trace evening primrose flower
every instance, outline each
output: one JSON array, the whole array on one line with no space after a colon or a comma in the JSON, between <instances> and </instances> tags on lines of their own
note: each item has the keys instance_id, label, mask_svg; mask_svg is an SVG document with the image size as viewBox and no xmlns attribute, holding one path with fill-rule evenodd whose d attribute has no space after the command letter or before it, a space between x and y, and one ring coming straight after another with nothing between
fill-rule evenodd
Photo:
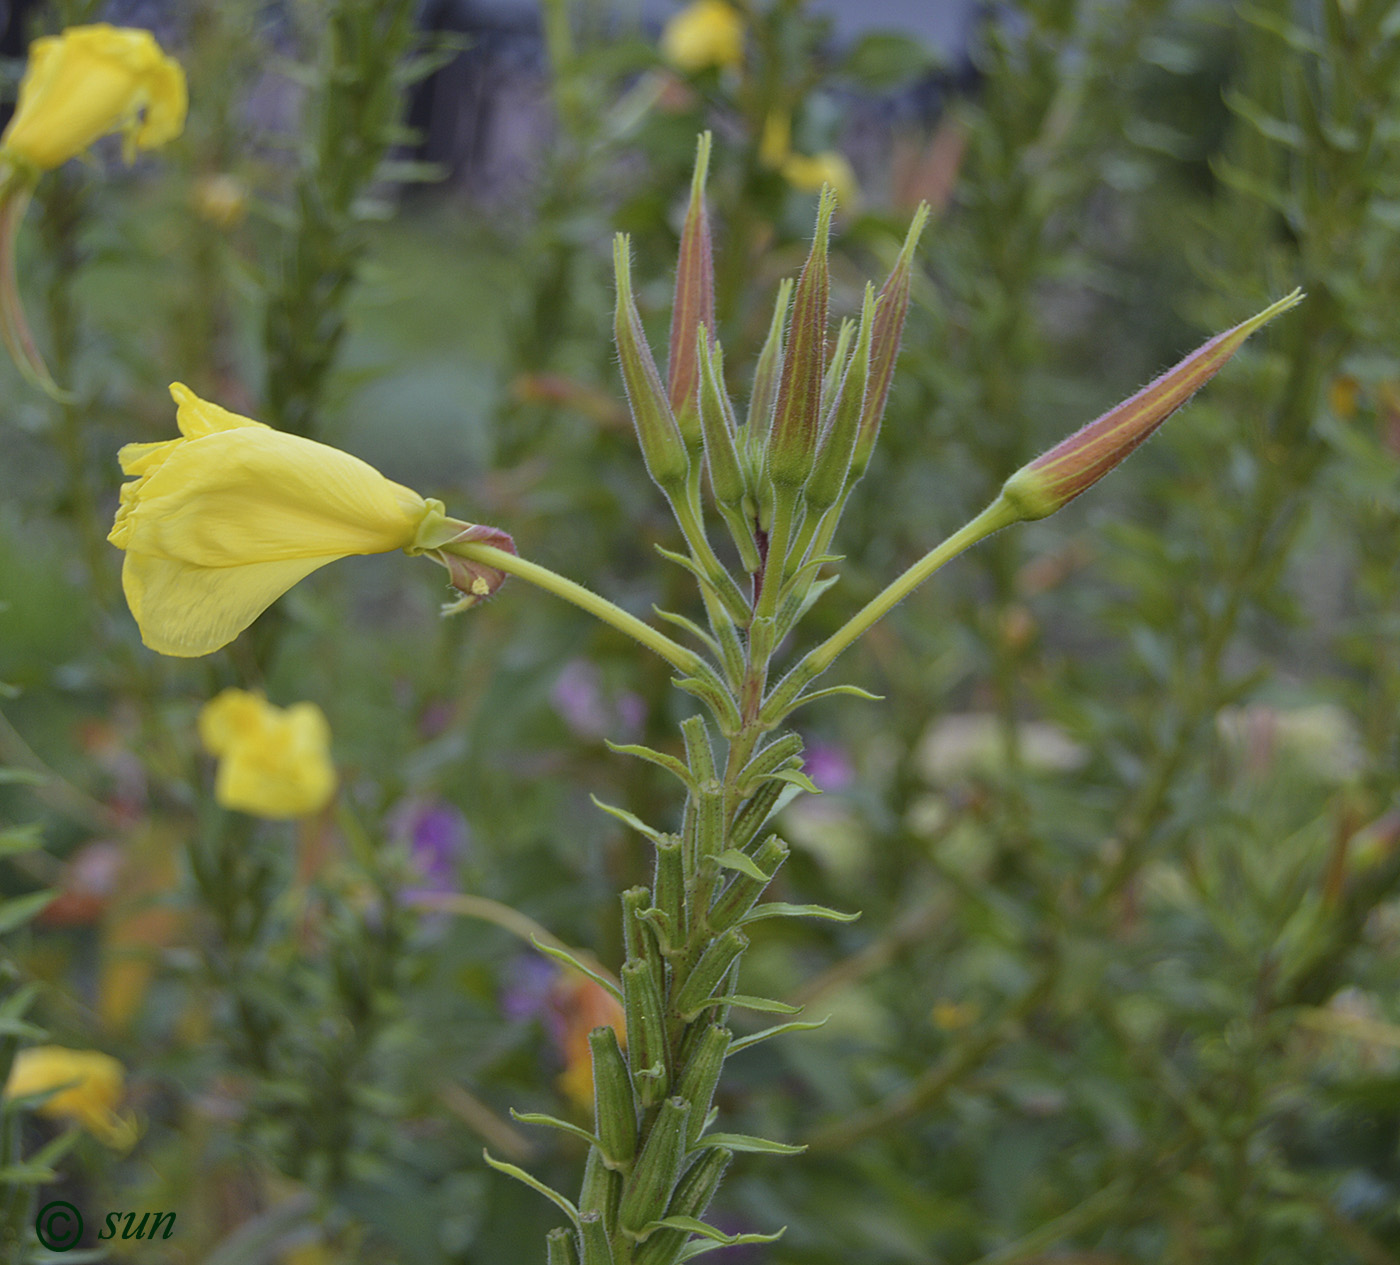
<instances>
[{"instance_id":1,"label":"evening primrose flower","mask_svg":"<svg viewBox=\"0 0 1400 1265\"><path fill-rule=\"evenodd\" d=\"M74 1121L112 1149L128 1151L138 1137L135 1119L116 1110L124 1095L124 1068L114 1057L95 1051L70 1049L54 1046L24 1048L16 1054L4 1092L7 1099L56 1091L36 1107L38 1113L56 1119Z\"/></svg>"},{"instance_id":2,"label":"evening primrose flower","mask_svg":"<svg viewBox=\"0 0 1400 1265\"><path fill-rule=\"evenodd\" d=\"M29 329L20 302L14 264L16 236L38 176L81 154L97 139L114 131L123 134L123 154L129 163L138 150L156 148L182 133L187 107L187 90L183 69L162 51L149 31L97 24L69 28L60 34L34 40L20 85L15 111L0 140L0 336L24 378L59 399L64 396L50 376Z\"/></svg>"},{"instance_id":3,"label":"evening primrose flower","mask_svg":"<svg viewBox=\"0 0 1400 1265\"><path fill-rule=\"evenodd\" d=\"M125 445L118 454L124 473L136 477L121 488L120 504L109 540L124 552L123 589L146 646L161 653L185 658L207 654L229 643L283 593L318 568L343 557L396 551L427 554L448 568L465 606L496 591L504 573L442 552L453 541L477 541L514 552L509 536L498 530L446 518L442 505L390 480L358 458L306 438L287 434L203 400L181 383L171 385L181 439Z\"/></svg>"},{"instance_id":4,"label":"evening primrose flower","mask_svg":"<svg viewBox=\"0 0 1400 1265\"><path fill-rule=\"evenodd\" d=\"M314 814L325 807L335 790L336 774L329 754L330 730L324 714L314 703L302 702L282 710L259 695L230 687L203 706L198 719L199 735L206 750L219 758L214 797L223 807L270 819L288 819Z\"/></svg>"},{"instance_id":5,"label":"evening primrose flower","mask_svg":"<svg viewBox=\"0 0 1400 1265\"><path fill-rule=\"evenodd\" d=\"M779 165L779 172L793 188L801 192L819 192L824 185L829 185L835 192L840 205L849 208L855 205L859 196L859 185L849 161L839 152L832 150L813 155L789 154Z\"/></svg>"},{"instance_id":6,"label":"evening primrose flower","mask_svg":"<svg viewBox=\"0 0 1400 1265\"><path fill-rule=\"evenodd\" d=\"M743 60L744 24L742 14L725 0L694 0L667 22L661 38L661 53L671 65L686 73L695 73L712 67L721 68L739 65Z\"/></svg>"},{"instance_id":7,"label":"evening primrose flower","mask_svg":"<svg viewBox=\"0 0 1400 1265\"><path fill-rule=\"evenodd\" d=\"M48 171L85 151L97 139L111 132L122 132L124 157L130 163L137 150L159 147L182 133L187 107L187 86L181 66L162 51L150 31L115 27L106 23L68 28L58 35L35 39L19 89L15 112L0 141L0 157L13 166Z\"/></svg>"}]
</instances>

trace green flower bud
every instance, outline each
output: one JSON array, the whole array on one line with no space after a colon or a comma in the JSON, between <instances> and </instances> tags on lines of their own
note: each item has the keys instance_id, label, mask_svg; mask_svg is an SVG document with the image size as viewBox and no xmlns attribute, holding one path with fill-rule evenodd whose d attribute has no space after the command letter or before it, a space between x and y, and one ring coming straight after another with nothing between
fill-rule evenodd
<instances>
[{"instance_id":1,"label":"green flower bud","mask_svg":"<svg viewBox=\"0 0 1400 1265\"><path fill-rule=\"evenodd\" d=\"M826 431L812 474L803 490L809 513L820 514L836 503L842 493L859 433L867 391L869 373L872 330L875 313L874 286L866 285L859 337L831 409L831 421Z\"/></svg>"},{"instance_id":2,"label":"green flower bud","mask_svg":"<svg viewBox=\"0 0 1400 1265\"><path fill-rule=\"evenodd\" d=\"M625 1187L618 1213L619 1225L626 1236L636 1241L647 1224L664 1216L679 1177L685 1152L685 1139L690 1107L685 1100L673 1096L663 1103Z\"/></svg>"},{"instance_id":3,"label":"green flower bud","mask_svg":"<svg viewBox=\"0 0 1400 1265\"><path fill-rule=\"evenodd\" d=\"M596 1147L590 1147L585 1166L579 1204L580 1214L597 1213L610 1234L615 1230L624 1179L621 1173L607 1167L603 1157Z\"/></svg>"},{"instance_id":4,"label":"green flower bud","mask_svg":"<svg viewBox=\"0 0 1400 1265\"><path fill-rule=\"evenodd\" d=\"M582 1265L614 1265L614 1257L607 1229L601 1216L596 1211L581 1215L581 1235L583 1247L582 1258Z\"/></svg>"},{"instance_id":5,"label":"green flower bud","mask_svg":"<svg viewBox=\"0 0 1400 1265\"><path fill-rule=\"evenodd\" d=\"M705 1150L680 1179L666 1214L701 1218L709 1205L733 1156L733 1152L721 1147L712 1147ZM674 1265L690 1236L687 1231L665 1229L655 1231L633 1254L634 1265Z\"/></svg>"},{"instance_id":6,"label":"green flower bud","mask_svg":"<svg viewBox=\"0 0 1400 1265\"><path fill-rule=\"evenodd\" d=\"M728 845L741 851L747 848L772 815L780 798L787 787L786 783L771 779L760 785L741 807L729 832Z\"/></svg>"},{"instance_id":7,"label":"green flower bud","mask_svg":"<svg viewBox=\"0 0 1400 1265\"><path fill-rule=\"evenodd\" d=\"M677 1093L689 1103L691 1108L686 1136L686 1144L689 1149L697 1142L704 1128L728 1050L733 1038L730 1031L718 1025L711 1025L705 1029L680 1078Z\"/></svg>"},{"instance_id":8,"label":"green flower bud","mask_svg":"<svg viewBox=\"0 0 1400 1265\"><path fill-rule=\"evenodd\" d=\"M699 1015L727 975L731 966L749 945L748 937L738 930L728 929L709 944L673 997L673 1007L688 1024Z\"/></svg>"},{"instance_id":9,"label":"green flower bud","mask_svg":"<svg viewBox=\"0 0 1400 1265\"><path fill-rule=\"evenodd\" d=\"M581 1265L573 1231L559 1226L546 1234L547 1258L547 1265Z\"/></svg>"},{"instance_id":10,"label":"green flower bud","mask_svg":"<svg viewBox=\"0 0 1400 1265\"><path fill-rule=\"evenodd\" d=\"M751 445L760 446L769 434L784 358L784 334L794 283L789 277L780 282L767 336L756 365L747 421L747 438Z\"/></svg>"},{"instance_id":11,"label":"green flower bud","mask_svg":"<svg viewBox=\"0 0 1400 1265\"><path fill-rule=\"evenodd\" d=\"M595 1111L595 1133L602 1144L603 1162L611 1169L625 1168L635 1156L638 1137L638 1124L627 1064L612 1026L603 1025L590 1031L588 1037L592 1058Z\"/></svg>"},{"instance_id":12,"label":"green flower bud","mask_svg":"<svg viewBox=\"0 0 1400 1265\"><path fill-rule=\"evenodd\" d=\"M758 900L790 853L788 846L774 834L762 843L753 856L756 866L769 877L764 882L739 872L717 900L707 916L708 925L716 932L732 927L744 917Z\"/></svg>"},{"instance_id":13,"label":"green flower bud","mask_svg":"<svg viewBox=\"0 0 1400 1265\"><path fill-rule=\"evenodd\" d=\"M711 345L707 328L702 324L697 339L697 353L700 363L699 402L707 463L712 491L717 505L737 508L742 505L747 490L733 437L736 424L723 380L723 353L717 342Z\"/></svg>"},{"instance_id":14,"label":"green flower bud","mask_svg":"<svg viewBox=\"0 0 1400 1265\"><path fill-rule=\"evenodd\" d=\"M685 445L663 388L637 312L631 288L629 246L627 235L617 234L614 240L614 265L616 281L615 337L631 412L645 464L651 479L666 492L677 491L683 486L690 464Z\"/></svg>"},{"instance_id":15,"label":"green flower bud","mask_svg":"<svg viewBox=\"0 0 1400 1265\"><path fill-rule=\"evenodd\" d=\"M624 964L620 973L623 993L631 1075L637 1098L643 1106L652 1106L665 1098L668 1086L666 1056L667 1052L664 1005L650 966L645 961L633 960Z\"/></svg>"},{"instance_id":16,"label":"green flower bud","mask_svg":"<svg viewBox=\"0 0 1400 1265\"><path fill-rule=\"evenodd\" d=\"M684 892L682 849L680 841L673 836L669 836L661 843L657 844L653 886L655 907L665 914L670 926L674 944L682 942L686 933L687 925Z\"/></svg>"}]
</instances>

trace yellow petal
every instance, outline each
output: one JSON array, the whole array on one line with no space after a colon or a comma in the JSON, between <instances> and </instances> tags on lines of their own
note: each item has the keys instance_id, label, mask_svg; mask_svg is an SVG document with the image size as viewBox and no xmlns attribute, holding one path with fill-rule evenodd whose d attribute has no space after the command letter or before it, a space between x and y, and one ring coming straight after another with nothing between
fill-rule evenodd
<instances>
[{"instance_id":1,"label":"yellow petal","mask_svg":"<svg viewBox=\"0 0 1400 1265\"><path fill-rule=\"evenodd\" d=\"M193 657L209 654L230 642L248 627L272 602L313 571L344 556L340 553L310 558L296 558L222 568L212 568L128 551L122 569L123 590L147 648L175 657Z\"/></svg>"},{"instance_id":2,"label":"yellow petal","mask_svg":"<svg viewBox=\"0 0 1400 1265\"><path fill-rule=\"evenodd\" d=\"M69 28L57 36L34 40L20 89L15 113L0 142L0 149L13 161L46 171L81 153L102 135L116 131L126 132L126 155L129 161L135 149L161 145L181 132L188 102L184 75L178 64L164 54L149 31L96 24Z\"/></svg>"},{"instance_id":3,"label":"yellow petal","mask_svg":"<svg viewBox=\"0 0 1400 1265\"><path fill-rule=\"evenodd\" d=\"M284 710L250 695L260 712L257 723L231 739L220 760L215 788L216 799L222 806L269 818L294 818L321 811L335 790L336 776L329 754L330 730L323 713L312 703L300 703Z\"/></svg>"},{"instance_id":4,"label":"yellow petal","mask_svg":"<svg viewBox=\"0 0 1400 1265\"><path fill-rule=\"evenodd\" d=\"M665 59L682 71L695 72L711 67L738 66L743 60L744 24L743 15L725 0L695 0L667 23L661 38L661 51Z\"/></svg>"},{"instance_id":5,"label":"yellow petal","mask_svg":"<svg viewBox=\"0 0 1400 1265\"><path fill-rule=\"evenodd\" d=\"M224 690L201 709L197 721L198 731L203 745L211 754L221 755L237 742L255 737L265 727L270 706L261 696L234 687Z\"/></svg>"}]
</instances>

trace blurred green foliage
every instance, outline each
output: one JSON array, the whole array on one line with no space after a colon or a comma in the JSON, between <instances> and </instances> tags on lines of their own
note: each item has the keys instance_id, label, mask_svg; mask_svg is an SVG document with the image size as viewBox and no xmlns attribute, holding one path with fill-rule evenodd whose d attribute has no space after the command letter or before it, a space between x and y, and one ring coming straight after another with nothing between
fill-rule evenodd
<instances>
[{"instance_id":1,"label":"blurred green foliage","mask_svg":"<svg viewBox=\"0 0 1400 1265\"><path fill-rule=\"evenodd\" d=\"M745 968L745 991L799 1000L828 1026L739 1055L718 1104L734 1129L811 1144L800 1158L741 1157L712 1217L729 1230L789 1229L780 1244L718 1258L807 1265L1400 1262L1400 595L1400 364L1393 311L1400 288L1400 19L1380 0L1274 0L1229 7L1184 0L1029 0L982 11L968 52L976 80L935 118L911 118L860 158L861 200L837 221L832 302L858 311L857 280L888 265L919 197L935 205L881 446L835 545L846 556L805 637L826 636L905 565L976 512L1014 468L1198 342L1300 284L1308 302L1244 350L1190 411L1102 486L1049 522L996 536L916 594L862 643L853 678L886 699L804 712L810 771L831 793L792 804L781 825L794 850L776 897L864 910L854 926L763 924ZM735 395L745 396L778 279L799 267L816 199L788 184L763 147L775 114L803 154L835 148L851 91L900 93L931 64L918 41L884 33L840 51L800 3L751 4L745 65L680 77L659 62L652 37L603 4L545 5L549 85L557 116L525 204L503 215L384 181L385 147L402 142L395 95L435 54L403 25L412 6L309 0L281 27L261 5L197 0L173 45L191 75L191 121L181 144L127 172L110 155L49 177L22 238L21 281L56 374L77 384L78 402L57 408L6 379L0 519L0 745L0 841L36 821L47 850L3 845L5 898L60 891L38 922L4 918L5 1049L21 1036L116 1053L148 1131L129 1158L70 1136L54 1190L85 1207L177 1208L178 1235L118 1257L163 1262L535 1261L557 1211L481 1165L481 1145L568 1188L584 1148L510 1123L508 1107L585 1118L558 1086L566 1011L525 944L489 921L413 908L401 894L425 882L408 811L426 804L460 813L451 886L513 908L614 966L620 958L616 892L645 878L646 858L587 794L664 823L676 811L658 771L608 755L603 737L674 749L682 707L661 664L521 583L465 618L438 620L439 576L395 558L356 559L312 576L242 641L206 661L159 660L139 647L104 538L117 493L116 447L173 433L166 381L334 442L643 616L654 603L699 617L684 578L651 549L675 543L636 454L611 350L609 235L631 232L644 317L657 347L696 131L713 125L719 315ZM343 790L333 818L280 827L216 809L193 729L196 707L227 683L319 703L330 717ZM9 1112L7 1165L54 1146L55 1124Z\"/></svg>"}]
</instances>

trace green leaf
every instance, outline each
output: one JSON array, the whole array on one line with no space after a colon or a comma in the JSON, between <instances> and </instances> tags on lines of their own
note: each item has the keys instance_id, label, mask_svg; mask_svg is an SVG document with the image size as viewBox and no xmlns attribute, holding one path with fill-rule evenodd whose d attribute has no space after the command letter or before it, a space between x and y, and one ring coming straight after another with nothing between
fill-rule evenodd
<instances>
[{"instance_id":1,"label":"green leaf","mask_svg":"<svg viewBox=\"0 0 1400 1265\"><path fill-rule=\"evenodd\" d=\"M830 1015L820 1021L794 1021L774 1026L731 1042L727 1052L729 1056L737 1051L757 1044L768 1039L792 1032L815 1030L824 1026L829 1021Z\"/></svg>"},{"instance_id":2,"label":"green leaf","mask_svg":"<svg viewBox=\"0 0 1400 1265\"><path fill-rule=\"evenodd\" d=\"M596 796L589 796L595 806L627 825L650 840L654 844L660 845L665 837L663 833L649 826L627 810L609 805L599 800Z\"/></svg>"},{"instance_id":3,"label":"green leaf","mask_svg":"<svg viewBox=\"0 0 1400 1265\"><path fill-rule=\"evenodd\" d=\"M696 787L695 781L685 763L677 757L660 752L640 744L616 744L604 738L605 745L614 753L630 755L662 768L673 774L689 789L694 791Z\"/></svg>"},{"instance_id":4,"label":"green leaf","mask_svg":"<svg viewBox=\"0 0 1400 1265\"><path fill-rule=\"evenodd\" d=\"M653 547L664 558L680 566L692 574L698 581L708 586L708 578L705 573L695 561L689 557L667 549L658 544Z\"/></svg>"},{"instance_id":5,"label":"green leaf","mask_svg":"<svg viewBox=\"0 0 1400 1265\"><path fill-rule=\"evenodd\" d=\"M694 1240L683 1249L677 1263L687 1261L696 1257L731 1245L774 1242L785 1232L786 1226L773 1235L765 1235L757 1233L747 1233L735 1236L729 1244L705 1240Z\"/></svg>"},{"instance_id":6,"label":"green leaf","mask_svg":"<svg viewBox=\"0 0 1400 1265\"><path fill-rule=\"evenodd\" d=\"M786 1228L772 1235L742 1234L729 1235L693 1217L685 1215L671 1215L659 1220L648 1223L641 1232L644 1237L658 1229L675 1229L698 1235L718 1246L730 1246L748 1242L773 1242L782 1235Z\"/></svg>"},{"instance_id":7,"label":"green leaf","mask_svg":"<svg viewBox=\"0 0 1400 1265\"><path fill-rule=\"evenodd\" d=\"M31 785L36 786L46 784L49 780L48 776L37 771L9 766L11 767L0 767L0 785Z\"/></svg>"},{"instance_id":8,"label":"green leaf","mask_svg":"<svg viewBox=\"0 0 1400 1265\"><path fill-rule=\"evenodd\" d=\"M708 999L700 1009L705 1009L720 1005L729 1005L764 1013L787 1014L800 1014L803 1008L774 1000L748 995L733 994Z\"/></svg>"},{"instance_id":9,"label":"green leaf","mask_svg":"<svg viewBox=\"0 0 1400 1265\"><path fill-rule=\"evenodd\" d=\"M53 890L44 890L0 903L0 935L6 934L29 922L57 897L59 893Z\"/></svg>"},{"instance_id":10,"label":"green leaf","mask_svg":"<svg viewBox=\"0 0 1400 1265\"><path fill-rule=\"evenodd\" d=\"M510 1114L517 1122L554 1128L577 1137L598 1149L602 1153L604 1149L600 1139L594 1134L574 1124L544 1113L519 1113L513 1108L509 1108Z\"/></svg>"},{"instance_id":11,"label":"green leaf","mask_svg":"<svg viewBox=\"0 0 1400 1265\"><path fill-rule=\"evenodd\" d=\"M19 988L0 1005L0 1020L14 1020L23 1015L43 987L40 983L32 981Z\"/></svg>"},{"instance_id":12,"label":"green leaf","mask_svg":"<svg viewBox=\"0 0 1400 1265\"><path fill-rule=\"evenodd\" d=\"M567 951L541 942L538 938L531 936L531 943L542 953L551 958L577 970L602 987L618 1000L623 1000L619 987L604 976L588 967Z\"/></svg>"},{"instance_id":13,"label":"green leaf","mask_svg":"<svg viewBox=\"0 0 1400 1265\"><path fill-rule=\"evenodd\" d=\"M813 917L848 923L858 920L861 916L860 912L845 912L814 904L797 905L780 902L771 902L756 907L740 920L740 925L766 919L788 917Z\"/></svg>"},{"instance_id":14,"label":"green leaf","mask_svg":"<svg viewBox=\"0 0 1400 1265\"><path fill-rule=\"evenodd\" d=\"M768 774L764 780L776 780L796 786L809 793L819 795L823 793L811 780L805 773L798 769L792 768L788 769L780 769Z\"/></svg>"},{"instance_id":15,"label":"green leaf","mask_svg":"<svg viewBox=\"0 0 1400 1265\"><path fill-rule=\"evenodd\" d=\"M818 700L839 695L851 696L868 701L883 701L884 697L850 684L840 684L802 694L796 699L789 711Z\"/></svg>"},{"instance_id":16,"label":"green leaf","mask_svg":"<svg viewBox=\"0 0 1400 1265\"><path fill-rule=\"evenodd\" d=\"M730 1133L714 1133L701 1138L691 1149L695 1150L717 1146L738 1152L760 1153L780 1155L794 1155L806 1152L807 1146L782 1143L750 1135Z\"/></svg>"},{"instance_id":17,"label":"green leaf","mask_svg":"<svg viewBox=\"0 0 1400 1265\"><path fill-rule=\"evenodd\" d=\"M546 1185L518 1166L493 1159L487 1150L483 1149L483 1157L489 1166L506 1175L511 1176L546 1197L563 1211L569 1218L576 1230L582 1232L578 1208L563 1195Z\"/></svg>"},{"instance_id":18,"label":"green leaf","mask_svg":"<svg viewBox=\"0 0 1400 1265\"><path fill-rule=\"evenodd\" d=\"M11 856L41 850L44 846L41 824L36 822L10 827L0 831L0 856Z\"/></svg>"},{"instance_id":19,"label":"green leaf","mask_svg":"<svg viewBox=\"0 0 1400 1265\"><path fill-rule=\"evenodd\" d=\"M653 605L653 610L657 617L688 632L699 640L710 649L717 659L722 657L718 642L707 632L696 623L688 618Z\"/></svg>"},{"instance_id":20,"label":"green leaf","mask_svg":"<svg viewBox=\"0 0 1400 1265\"><path fill-rule=\"evenodd\" d=\"M0 1167L0 1183L20 1185L41 1185L56 1181L56 1171L49 1166L30 1162Z\"/></svg>"},{"instance_id":21,"label":"green leaf","mask_svg":"<svg viewBox=\"0 0 1400 1265\"><path fill-rule=\"evenodd\" d=\"M750 857L736 849L731 848L719 853L715 860L722 868L738 871L762 883L768 883L773 876L765 874Z\"/></svg>"}]
</instances>

